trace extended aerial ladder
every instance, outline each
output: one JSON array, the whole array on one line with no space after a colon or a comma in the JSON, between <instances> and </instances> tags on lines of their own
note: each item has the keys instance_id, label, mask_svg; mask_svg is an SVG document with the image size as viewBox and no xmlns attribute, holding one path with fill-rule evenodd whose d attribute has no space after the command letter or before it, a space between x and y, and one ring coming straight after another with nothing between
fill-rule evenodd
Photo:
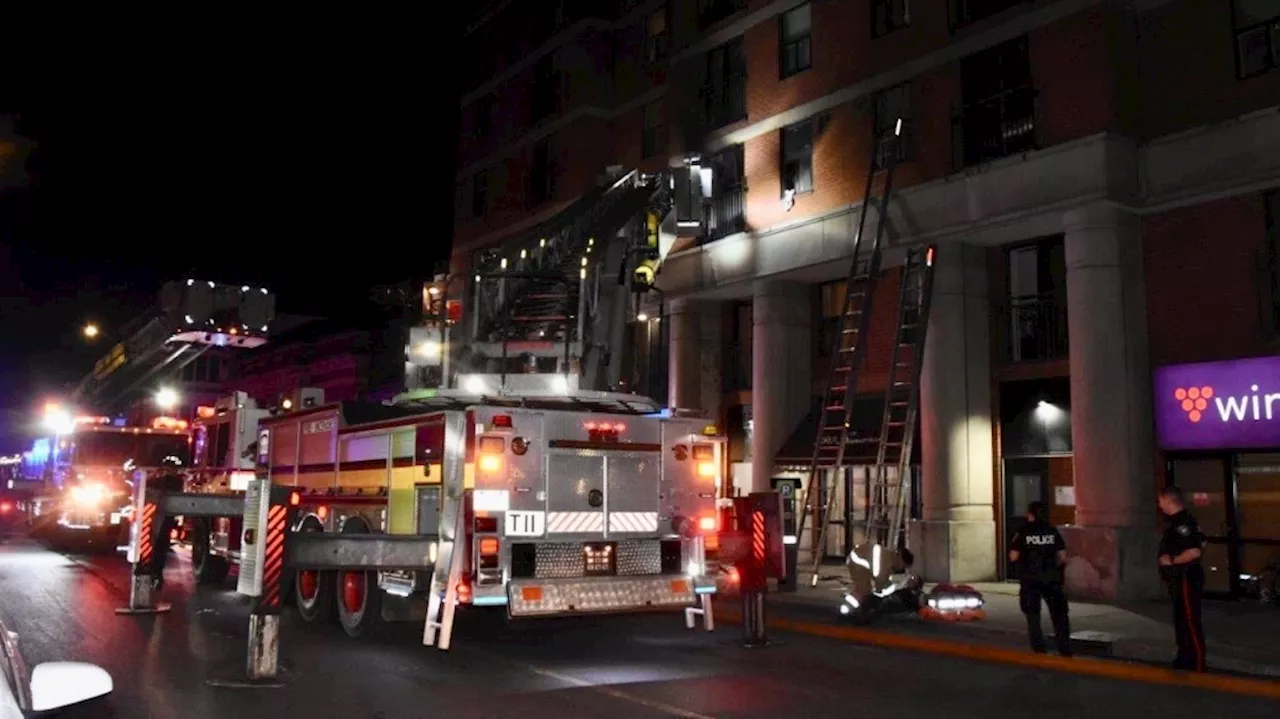
<instances>
[{"instance_id":1,"label":"extended aerial ladder","mask_svg":"<svg viewBox=\"0 0 1280 719\"><path fill-rule=\"evenodd\" d=\"M670 181L665 173L647 175L634 170L611 179L582 197L534 232L485 252L476 266L469 361L472 371L493 372L495 363L501 374L536 371L578 376L583 389L606 389L615 382L607 381L602 373L609 351L621 339L608 336L624 326L629 273L628 264L638 243L635 222L646 212L662 217L671 210ZM511 359L528 356L536 367L514 366Z\"/></svg>"},{"instance_id":2,"label":"extended aerial ladder","mask_svg":"<svg viewBox=\"0 0 1280 719\"><path fill-rule=\"evenodd\" d=\"M162 287L158 301L145 313L123 328L119 340L82 380L74 391L71 399L77 406L90 407L101 413L112 413L145 383L163 372L176 372L214 347L251 349L264 343L274 317L274 295L264 289L192 280L169 282Z\"/></svg>"},{"instance_id":3,"label":"extended aerial ladder","mask_svg":"<svg viewBox=\"0 0 1280 719\"><path fill-rule=\"evenodd\" d=\"M832 351L826 388L817 410L818 422L797 536L803 537L806 523L812 518L818 531L811 533L812 584L817 584L839 479L850 467L871 467L866 525L869 541L897 536L905 516L907 492L901 491L910 457L917 415L919 370L926 329L934 248L909 251L903 274L889 387L878 434L860 437L851 430L858 379L865 365L875 289L881 269L884 236L901 131L900 119L889 137L874 137L863 201L858 222L836 344ZM878 228L868 244L864 240L868 211L874 201L874 180L883 168L883 189L876 204Z\"/></svg>"}]
</instances>

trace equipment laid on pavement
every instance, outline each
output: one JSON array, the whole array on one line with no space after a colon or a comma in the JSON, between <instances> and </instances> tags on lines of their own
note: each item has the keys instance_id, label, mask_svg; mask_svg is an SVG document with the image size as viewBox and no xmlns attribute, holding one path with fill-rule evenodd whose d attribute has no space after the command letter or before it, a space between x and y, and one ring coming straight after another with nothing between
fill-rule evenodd
<instances>
[{"instance_id":1,"label":"equipment laid on pavement","mask_svg":"<svg viewBox=\"0 0 1280 719\"><path fill-rule=\"evenodd\" d=\"M966 621L985 619L984 600L982 594L969 585L955 585L942 583L935 586L928 594L920 611L921 616L927 619L935 619L949 621Z\"/></svg>"},{"instance_id":2,"label":"equipment laid on pavement","mask_svg":"<svg viewBox=\"0 0 1280 719\"><path fill-rule=\"evenodd\" d=\"M827 384L818 412L818 425L810 461L798 534L803 538L806 522L812 518L817 531L810 534L809 550L812 564L811 584L817 586L839 478L852 466L867 466L871 470L865 527L870 540L892 547L903 545L903 529L907 514L908 472L917 421L919 394L918 388L931 299L935 246L908 250L901 278L896 333L883 414L876 436L856 437L851 429L857 383L866 358L875 290L881 271L882 253L901 125L899 120L891 137L875 137L875 145L889 151L872 153L841 312L841 320L827 378ZM868 248L864 240L868 212L873 203L874 178L881 170L885 170L883 189L877 204L877 228Z\"/></svg>"}]
</instances>

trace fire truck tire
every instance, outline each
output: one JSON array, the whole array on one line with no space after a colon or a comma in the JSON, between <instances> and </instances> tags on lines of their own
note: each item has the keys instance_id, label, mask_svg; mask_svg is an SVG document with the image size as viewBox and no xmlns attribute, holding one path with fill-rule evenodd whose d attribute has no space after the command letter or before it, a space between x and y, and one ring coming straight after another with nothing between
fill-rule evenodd
<instances>
[{"instance_id":1,"label":"fire truck tire","mask_svg":"<svg viewBox=\"0 0 1280 719\"><path fill-rule=\"evenodd\" d=\"M336 572L335 585L337 613L340 624L348 636L359 637L379 633L386 625L382 618L381 591L377 586L377 571L363 571L343 572ZM366 521L357 516L347 519L340 532L366 534L370 532Z\"/></svg>"},{"instance_id":2,"label":"fire truck tire","mask_svg":"<svg viewBox=\"0 0 1280 719\"><path fill-rule=\"evenodd\" d=\"M230 568L230 564L225 558L212 555L210 551L212 527L212 522L207 518L192 519L190 528L192 569L196 584L220 584L225 580Z\"/></svg>"},{"instance_id":3,"label":"fire truck tire","mask_svg":"<svg viewBox=\"0 0 1280 719\"><path fill-rule=\"evenodd\" d=\"M306 623L326 623L333 620L335 609L333 571L298 571L295 581L293 595L295 604L299 614ZM315 516L309 516L302 523L298 531L310 531L315 532L324 531L320 522Z\"/></svg>"}]
</instances>

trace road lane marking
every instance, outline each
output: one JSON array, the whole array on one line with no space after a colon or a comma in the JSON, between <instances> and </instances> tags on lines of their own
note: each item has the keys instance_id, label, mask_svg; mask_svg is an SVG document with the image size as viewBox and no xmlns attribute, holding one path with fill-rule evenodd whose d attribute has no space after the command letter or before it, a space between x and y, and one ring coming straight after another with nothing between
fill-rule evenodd
<instances>
[{"instance_id":1,"label":"road lane marking","mask_svg":"<svg viewBox=\"0 0 1280 719\"><path fill-rule=\"evenodd\" d=\"M1280 682L1268 680L1187 672L1146 665L1083 657L1066 658L1054 655L1043 655L1010 649L928 638L844 626L830 625L773 617L766 619L767 626L772 629L893 649L898 649L995 663L1006 664L1113 679L1200 689L1280 700ZM717 607L717 620L737 624L742 622L741 614L731 608Z\"/></svg>"}]
</instances>

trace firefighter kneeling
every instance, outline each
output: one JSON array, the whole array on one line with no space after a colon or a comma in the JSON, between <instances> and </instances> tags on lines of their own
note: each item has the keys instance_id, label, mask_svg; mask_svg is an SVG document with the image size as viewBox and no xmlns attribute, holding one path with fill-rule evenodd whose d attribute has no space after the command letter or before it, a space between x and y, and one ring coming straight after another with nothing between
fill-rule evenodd
<instances>
[{"instance_id":1,"label":"firefighter kneeling","mask_svg":"<svg viewBox=\"0 0 1280 719\"><path fill-rule=\"evenodd\" d=\"M845 593L840 612L865 623L884 613L917 613L921 606L921 579L910 572L915 558L908 549L894 550L879 545L864 542L855 545L846 562L850 576L850 590Z\"/></svg>"}]
</instances>

